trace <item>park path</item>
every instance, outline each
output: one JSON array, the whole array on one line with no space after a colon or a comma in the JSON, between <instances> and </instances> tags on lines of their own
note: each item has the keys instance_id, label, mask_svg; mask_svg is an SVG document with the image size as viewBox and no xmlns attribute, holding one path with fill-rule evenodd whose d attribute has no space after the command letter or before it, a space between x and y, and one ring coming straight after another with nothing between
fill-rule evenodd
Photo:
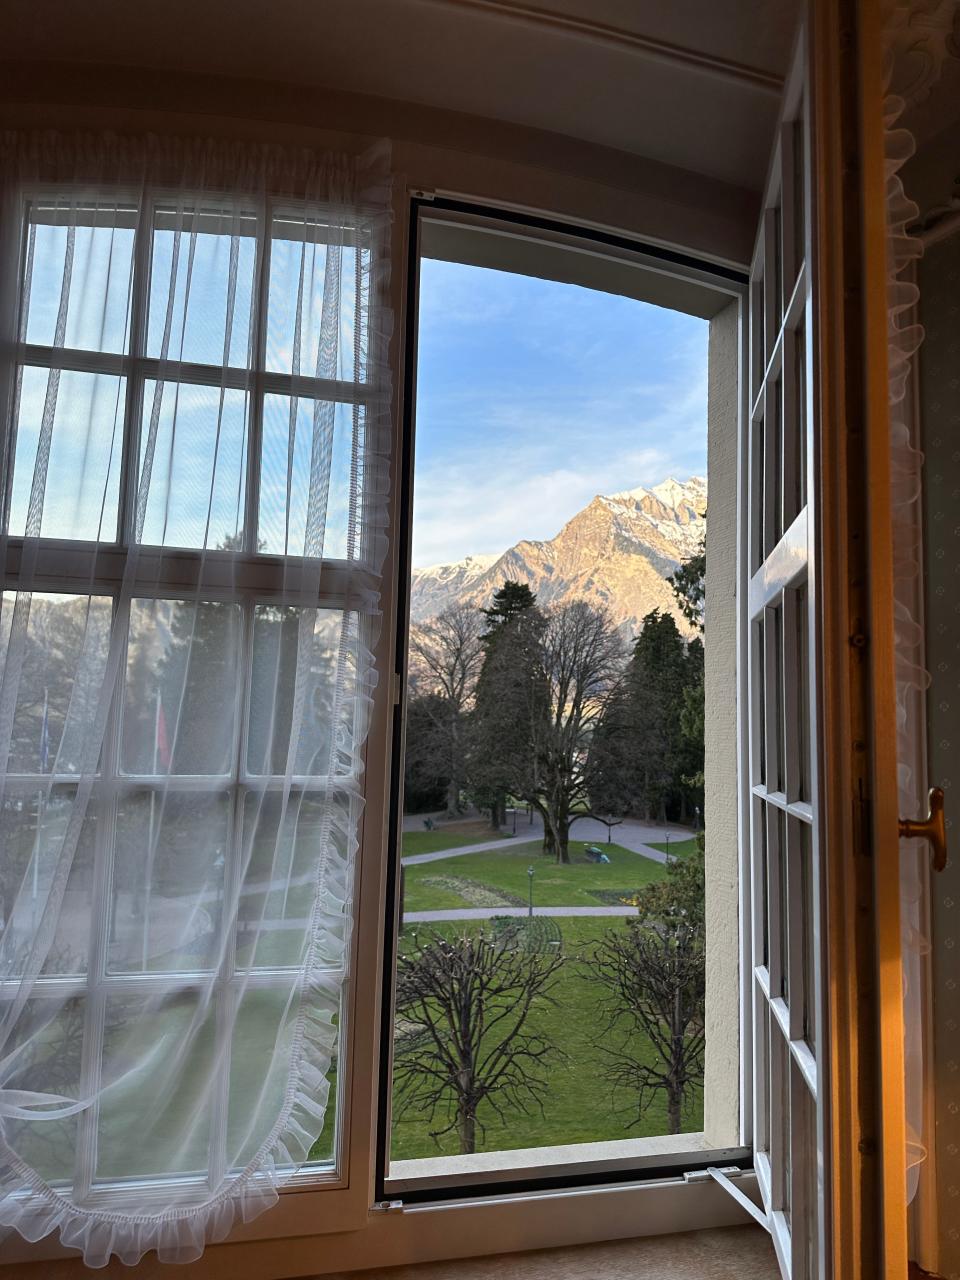
<instances>
[{"instance_id":1,"label":"park path","mask_svg":"<svg viewBox=\"0 0 960 1280\"><path fill-rule=\"evenodd\" d=\"M534 828L531 835L524 834L511 838L500 838L474 844L419 854L408 855L401 858L402 866L410 866L444 860L460 856L497 849L509 849L512 844L525 843L542 838L542 829ZM630 846L619 839L616 842L633 852L660 864L667 864L668 855L637 840L632 841Z\"/></svg>"},{"instance_id":2,"label":"park path","mask_svg":"<svg viewBox=\"0 0 960 1280\"><path fill-rule=\"evenodd\" d=\"M497 917L508 917L523 918L529 915L528 907L507 907L446 909L404 912L403 923L437 923L445 921L478 920L487 920ZM533 914L537 916L556 917L624 917L637 915L637 908L625 905L598 906L546 906L534 907Z\"/></svg>"}]
</instances>

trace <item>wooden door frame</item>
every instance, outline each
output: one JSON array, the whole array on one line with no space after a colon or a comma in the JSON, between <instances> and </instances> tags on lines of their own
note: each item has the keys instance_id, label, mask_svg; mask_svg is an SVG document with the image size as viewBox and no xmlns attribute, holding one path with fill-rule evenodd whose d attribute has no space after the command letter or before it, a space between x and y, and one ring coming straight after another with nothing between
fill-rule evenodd
<instances>
[{"instance_id":1,"label":"wooden door frame","mask_svg":"<svg viewBox=\"0 0 960 1280\"><path fill-rule=\"evenodd\" d=\"M822 605L822 689L823 817L827 875L828 969L826 998L830 1032L829 1145L825 1159L830 1225L828 1268L840 1280L907 1277L907 1219L893 640L893 589L887 355L885 180L883 163L881 43L882 24L879 0L810 0L810 75L815 179L813 236L818 500Z\"/></svg>"}]
</instances>

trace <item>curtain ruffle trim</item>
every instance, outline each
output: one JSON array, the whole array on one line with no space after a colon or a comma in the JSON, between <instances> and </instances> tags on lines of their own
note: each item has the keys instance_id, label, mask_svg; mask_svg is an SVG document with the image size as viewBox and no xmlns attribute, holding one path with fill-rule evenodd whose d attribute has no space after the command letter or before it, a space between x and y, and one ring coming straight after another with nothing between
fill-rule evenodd
<instances>
[{"instance_id":1,"label":"curtain ruffle trim","mask_svg":"<svg viewBox=\"0 0 960 1280\"><path fill-rule=\"evenodd\" d=\"M361 156L330 156L261 145L168 139L6 133L0 136L0 174L6 184L23 180L125 182L138 178L207 190L217 184L232 192L261 191L321 202L338 210L361 210L366 224L375 229L370 275L377 289L365 355L382 391L368 403L363 458L353 488L361 533L349 594L359 611L344 618L344 677L334 721L336 763L331 769L328 817L317 876L310 940L301 975L286 1090L276 1121L252 1158L210 1191L197 1187L196 1199L186 1199L182 1181L176 1187L176 1202L163 1207L164 1183L149 1183L149 1193L161 1206L148 1214L128 1211L129 1189L112 1197L108 1187L79 1204L40 1177L5 1141L0 1120L0 1226L35 1242L57 1231L64 1246L80 1250L87 1266L100 1269L113 1257L132 1266L153 1250L162 1262L186 1263L200 1258L207 1243L224 1241L237 1222L249 1222L277 1202L279 1189L295 1175L323 1130L330 1088L328 1077L336 1048L341 991L349 965L354 870L361 808L362 755L377 681L373 651L379 632L379 576L387 546L392 410L388 350L392 329L389 295L392 187L389 144L381 141Z\"/></svg>"},{"instance_id":2,"label":"curtain ruffle trim","mask_svg":"<svg viewBox=\"0 0 960 1280\"><path fill-rule=\"evenodd\" d=\"M335 969L345 970L350 948L353 871L358 844L356 833L360 802L355 794L343 793L332 799L329 827L318 875L318 888L313 910L315 923L307 966L301 980L298 1012L292 1042L290 1071L282 1109L269 1135L243 1169L227 1176L220 1188L202 1199L144 1215L111 1206L106 1189L96 1204L80 1206L45 1182L0 1139L0 1223L32 1242L57 1232L63 1245L79 1250L87 1267L103 1268L113 1255L126 1265L136 1265L149 1251L156 1251L161 1262L186 1263L200 1258L207 1243L223 1242L237 1222L249 1222L278 1202L279 1189L295 1175L323 1130L329 1095L329 1072L337 1045L336 1018L339 1012L342 981ZM364 688L342 702L341 727L368 721L376 679L369 650L361 649ZM359 752L359 743L340 749L342 758L355 763ZM154 1184L150 1192L162 1194L162 1184Z\"/></svg>"}]
</instances>

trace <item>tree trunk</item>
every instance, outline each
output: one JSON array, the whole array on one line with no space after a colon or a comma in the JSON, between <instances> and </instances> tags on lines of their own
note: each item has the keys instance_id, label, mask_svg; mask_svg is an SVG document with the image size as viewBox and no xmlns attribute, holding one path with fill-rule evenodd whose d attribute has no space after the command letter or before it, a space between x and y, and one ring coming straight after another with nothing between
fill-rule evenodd
<instances>
[{"instance_id":1,"label":"tree trunk","mask_svg":"<svg viewBox=\"0 0 960 1280\"><path fill-rule=\"evenodd\" d=\"M504 806L502 800L499 798L493 801L490 808L491 822L491 830L499 832L501 825L501 813Z\"/></svg>"},{"instance_id":2,"label":"tree trunk","mask_svg":"<svg viewBox=\"0 0 960 1280\"><path fill-rule=\"evenodd\" d=\"M560 823L556 842L557 854L557 862L561 864L570 864L569 845L569 826L565 823Z\"/></svg>"},{"instance_id":3,"label":"tree trunk","mask_svg":"<svg viewBox=\"0 0 960 1280\"><path fill-rule=\"evenodd\" d=\"M476 1116L467 1108L462 1106L458 1112L457 1128L460 1150L460 1154L474 1154L476 1150Z\"/></svg>"},{"instance_id":4,"label":"tree trunk","mask_svg":"<svg viewBox=\"0 0 960 1280\"><path fill-rule=\"evenodd\" d=\"M675 1086L670 1085L667 1092L668 1096L668 1131L672 1134L677 1134L681 1132L682 1093Z\"/></svg>"},{"instance_id":5,"label":"tree trunk","mask_svg":"<svg viewBox=\"0 0 960 1280\"><path fill-rule=\"evenodd\" d=\"M447 786L447 811L449 816L454 817L458 815L459 811L459 786L458 781L452 777Z\"/></svg>"}]
</instances>

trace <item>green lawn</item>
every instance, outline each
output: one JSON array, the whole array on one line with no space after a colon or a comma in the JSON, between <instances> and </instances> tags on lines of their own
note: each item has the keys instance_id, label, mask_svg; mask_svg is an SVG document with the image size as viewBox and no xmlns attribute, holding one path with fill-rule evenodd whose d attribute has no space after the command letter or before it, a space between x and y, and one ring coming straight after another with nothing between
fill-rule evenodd
<instances>
[{"instance_id":1,"label":"green lawn","mask_svg":"<svg viewBox=\"0 0 960 1280\"><path fill-rule=\"evenodd\" d=\"M664 842L650 842L649 847L658 851L668 852L672 855L683 856L695 851L697 847L697 836L680 840L672 840L668 843Z\"/></svg>"},{"instance_id":2,"label":"green lawn","mask_svg":"<svg viewBox=\"0 0 960 1280\"><path fill-rule=\"evenodd\" d=\"M512 1109L502 1121L489 1104L482 1107L479 1118L486 1124L486 1132L478 1136L478 1151L489 1151L655 1135L667 1133L665 1099L659 1093L638 1124L630 1125L637 1113L628 1091L613 1088L609 1081L610 1063L594 1039L604 1033L597 1007L601 989L589 979L587 959L595 941L607 931L625 928L623 920L559 919L566 962L552 994L556 1004L543 1004L530 1022L565 1053L565 1058L555 1057L544 1066L547 1084L542 1113L536 1106L527 1114ZM455 1133L434 1141L426 1115L404 1110L395 1096L391 1155L394 1160L456 1154L458 1149ZM691 1132L702 1128L702 1097L698 1096L684 1124ZM443 931L450 935L457 927L445 924ZM434 1123L439 1128L446 1122L437 1117Z\"/></svg>"},{"instance_id":3,"label":"green lawn","mask_svg":"<svg viewBox=\"0 0 960 1280\"><path fill-rule=\"evenodd\" d=\"M611 862L605 865L585 861L582 841L570 841L571 864L561 865L543 856L539 841L515 844L512 840L502 848L404 868L404 906L406 911L433 910L472 906L524 905L528 902L529 884L528 867L534 866L534 904L544 906L591 906L614 904L644 884L663 877L663 866L615 844L601 846ZM501 901L481 901L483 890Z\"/></svg>"},{"instance_id":4,"label":"green lawn","mask_svg":"<svg viewBox=\"0 0 960 1280\"><path fill-rule=\"evenodd\" d=\"M402 833L401 848L403 856L435 852L450 848L462 847L500 838L507 839L490 828L489 824L472 823L453 825L436 830L406 831Z\"/></svg>"}]
</instances>

